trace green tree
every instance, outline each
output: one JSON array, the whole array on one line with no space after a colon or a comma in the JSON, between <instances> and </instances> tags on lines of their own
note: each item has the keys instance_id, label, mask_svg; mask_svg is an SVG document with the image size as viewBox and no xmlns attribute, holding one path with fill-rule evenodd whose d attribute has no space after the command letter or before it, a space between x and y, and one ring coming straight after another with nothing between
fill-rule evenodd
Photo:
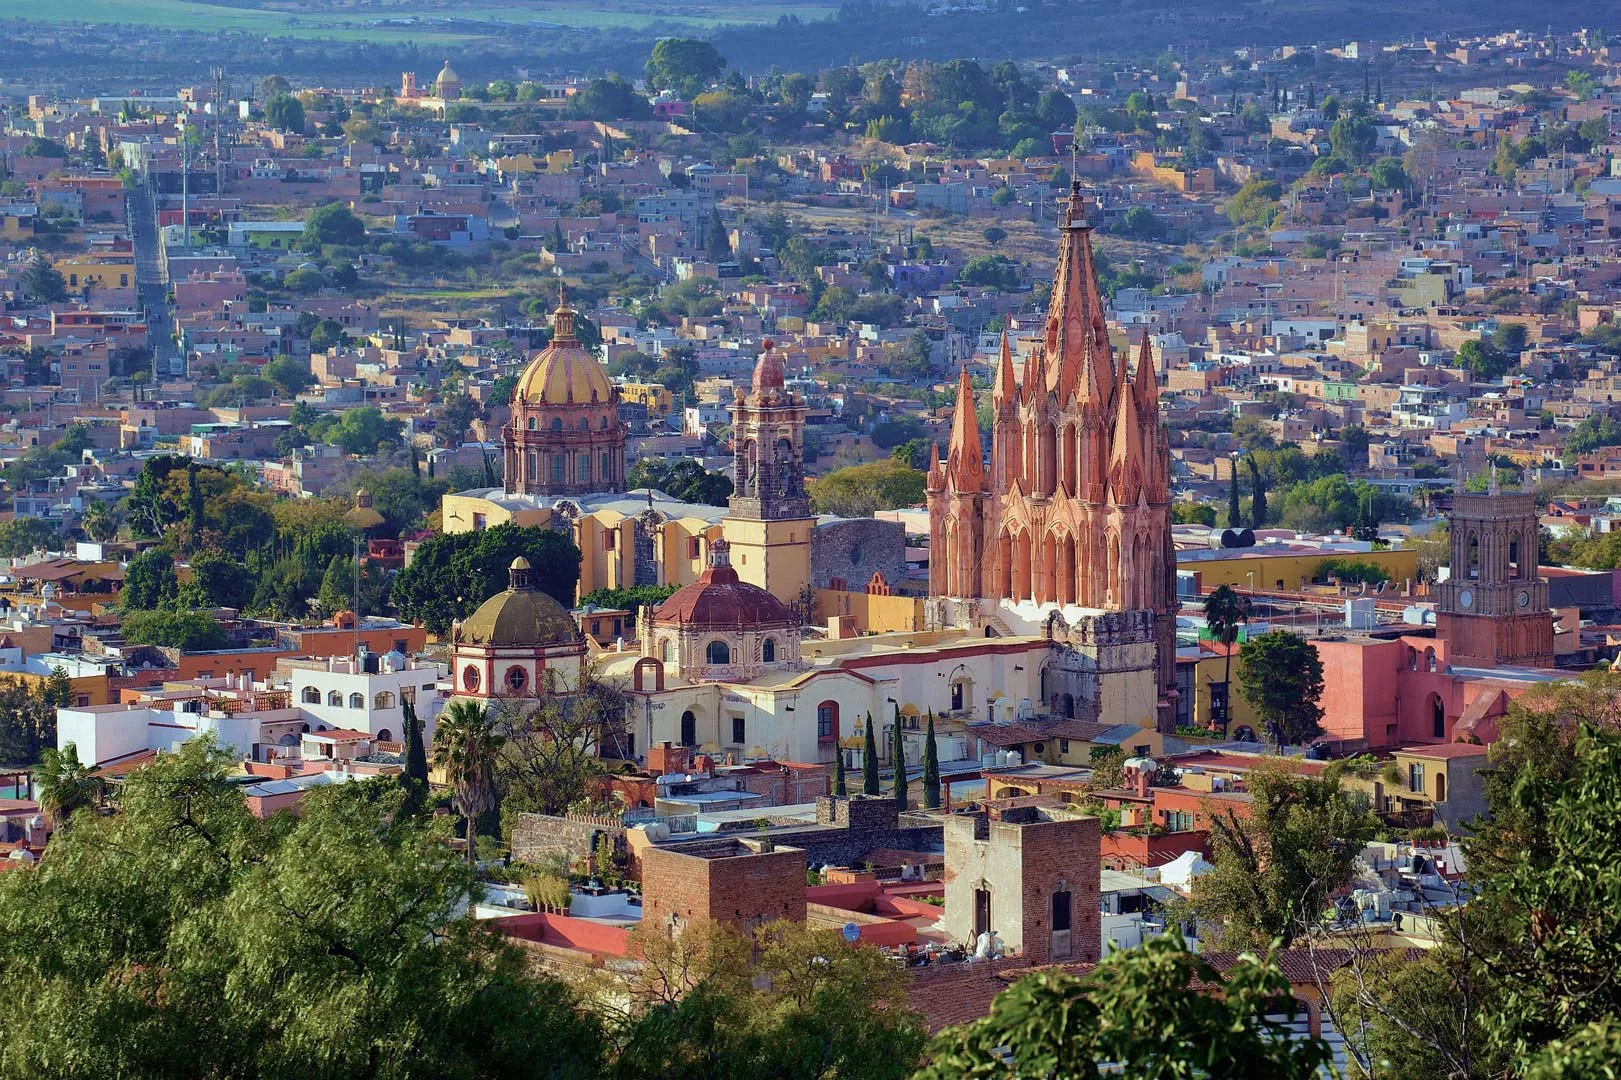
<instances>
[{"instance_id":1,"label":"green tree","mask_svg":"<svg viewBox=\"0 0 1621 1080\"><path fill-rule=\"evenodd\" d=\"M833 787L832 795L839 797L844 797L848 795L846 774L844 762L844 755L842 747L835 747L835 753Z\"/></svg>"},{"instance_id":2,"label":"green tree","mask_svg":"<svg viewBox=\"0 0 1621 1080\"><path fill-rule=\"evenodd\" d=\"M40 303L56 303L67 299L66 281L61 272L44 259L43 254L37 253L20 276L19 283L24 293L33 300Z\"/></svg>"},{"instance_id":3,"label":"green tree","mask_svg":"<svg viewBox=\"0 0 1621 1080\"><path fill-rule=\"evenodd\" d=\"M484 707L471 699L458 699L451 702L439 719L434 736L433 764L443 772L452 790L453 801L465 822L466 858L471 865L476 857L475 822L479 815L495 807L495 773L497 758L505 741L492 724Z\"/></svg>"},{"instance_id":4,"label":"green tree","mask_svg":"<svg viewBox=\"0 0 1621 1080\"><path fill-rule=\"evenodd\" d=\"M178 594L178 584L172 557L163 549L151 549L131 559L126 567L124 585L121 595L121 606L126 613L153 610Z\"/></svg>"},{"instance_id":5,"label":"green tree","mask_svg":"<svg viewBox=\"0 0 1621 1080\"><path fill-rule=\"evenodd\" d=\"M182 612L162 610L138 610L127 613L123 618L121 627L124 638L131 643L176 648L185 651L206 651L225 649L229 642L221 625L208 615L196 612Z\"/></svg>"},{"instance_id":6,"label":"green tree","mask_svg":"<svg viewBox=\"0 0 1621 1080\"><path fill-rule=\"evenodd\" d=\"M881 793L878 756L876 742L875 725L870 712L866 716L863 750L863 793L870 796L875 796Z\"/></svg>"},{"instance_id":7,"label":"green tree","mask_svg":"<svg viewBox=\"0 0 1621 1080\"><path fill-rule=\"evenodd\" d=\"M1409 180L1401 158L1388 156L1378 159L1369 170L1369 178L1372 185L1376 190L1387 190L1406 191L1409 187Z\"/></svg>"},{"instance_id":8,"label":"green tree","mask_svg":"<svg viewBox=\"0 0 1621 1080\"><path fill-rule=\"evenodd\" d=\"M1289 993L1289 982L1272 962L1247 954L1222 974L1190 950L1175 931L1134 948L1112 951L1087 975L1075 976L1050 968L1024 977L997 996L987 1017L939 1033L925 1052L925 1065L914 1080L1022 1077L1059 1077L1090 1080L1109 1075L1134 1080L1178 1080L1222 1076L1278 1080L1311 1080L1330 1059L1329 1047L1317 1038L1293 1039L1280 1008L1292 1019L1299 1006Z\"/></svg>"},{"instance_id":9,"label":"green tree","mask_svg":"<svg viewBox=\"0 0 1621 1080\"><path fill-rule=\"evenodd\" d=\"M51 823L53 830L60 831L69 827L76 810L94 805L99 793L99 783L92 769L81 762L75 743L69 742L60 751L49 747L42 751L40 764L34 775L40 808Z\"/></svg>"},{"instance_id":10,"label":"green tree","mask_svg":"<svg viewBox=\"0 0 1621 1080\"><path fill-rule=\"evenodd\" d=\"M1273 740L1281 746L1306 743L1322 734L1323 711L1319 703L1323 688L1323 667L1315 646L1303 637L1286 630L1273 630L1249 638L1239 649L1239 687Z\"/></svg>"},{"instance_id":11,"label":"green tree","mask_svg":"<svg viewBox=\"0 0 1621 1080\"><path fill-rule=\"evenodd\" d=\"M12 558L29 554L40 549L49 550L60 546L62 538L55 526L41 518L23 517L0 523L0 557Z\"/></svg>"},{"instance_id":12,"label":"green tree","mask_svg":"<svg viewBox=\"0 0 1621 1080\"><path fill-rule=\"evenodd\" d=\"M807 484L814 512L834 514L844 517L870 517L876 510L919 505L924 499L926 475L902 461L887 458L837 469L818 479L812 480Z\"/></svg>"},{"instance_id":13,"label":"green tree","mask_svg":"<svg viewBox=\"0 0 1621 1080\"><path fill-rule=\"evenodd\" d=\"M1008 237L1007 231L999 226L989 226L982 231L983 238L990 246L995 247Z\"/></svg>"},{"instance_id":14,"label":"green tree","mask_svg":"<svg viewBox=\"0 0 1621 1080\"><path fill-rule=\"evenodd\" d=\"M901 717L898 704L895 708L891 753L894 770L894 779L892 792L897 808L904 811L909 805L909 783L904 748L904 740Z\"/></svg>"},{"instance_id":15,"label":"green tree","mask_svg":"<svg viewBox=\"0 0 1621 1080\"><path fill-rule=\"evenodd\" d=\"M318 251L323 244L354 246L365 240L365 223L340 202L330 202L312 209L305 219L301 245L308 250Z\"/></svg>"},{"instance_id":16,"label":"green tree","mask_svg":"<svg viewBox=\"0 0 1621 1080\"><path fill-rule=\"evenodd\" d=\"M1227 690L1229 704L1219 717L1224 738L1227 732L1231 713L1231 668L1234 649L1242 625L1247 623L1250 611L1250 600L1226 584L1221 584L1205 597L1203 606L1206 625L1213 639L1221 643L1225 649L1223 685Z\"/></svg>"},{"instance_id":17,"label":"green tree","mask_svg":"<svg viewBox=\"0 0 1621 1080\"><path fill-rule=\"evenodd\" d=\"M941 781L933 713L931 708L928 717L923 759L922 788L922 801L925 809L938 809L941 805Z\"/></svg>"},{"instance_id":18,"label":"green tree","mask_svg":"<svg viewBox=\"0 0 1621 1080\"><path fill-rule=\"evenodd\" d=\"M424 723L416 712L414 700L407 698L402 703L403 726L406 746L404 770L400 773L400 782L405 791L405 807L408 813L420 813L425 806L429 790L429 769L424 739Z\"/></svg>"},{"instance_id":19,"label":"green tree","mask_svg":"<svg viewBox=\"0 0 1621 1080\"><path fill-rule=\"evenodd\" d=\"M1477 380L1486 381L1496 380L1506 373L1511 365L1511 358L1498 351L1489 341L1467 340L1460 345L1456 353L1456 362L1458 366L1467 369Z\"/></svg>"},{"instance_id":20,"label":"green tree","mask_svg":"<svg viewBox=\"0 0 1621 1080\"><path fill-rule=\"evenodd\" d=\"M712 44L698 39L673 37L658 40L646 64L647 83L655 89L671 89L690 97L708 83L719 76L727 63Z\"/></svg>"},{"instance_id":21,"label":"green tree","mask_svg":"<svg viewBox=\"0 0 1621 1080\"><path fill-rule=\"evenodd\" d=\"M1251 477L1252 502L1251 507L1252 527L1258 530L1265 527L1268 515L1267 492L1266 484L1256 457L1253 453L1246 458Z\"/></svg>"},{"instance_id":22,"label":"green tree","mask_svg":"<svg viewBox=\"0 0 1621 1080\"><path fill-rule=\"evenodd\" d=\"M1249 226L1266 227L1281 209L1281 186L1276 180L1258 177L1246 182L1222 210L1235 226Z\"/></svg>"},{"instance_id":23,"label":"green tree","mask_svg":"<svg viewBox=\"0 0 1621 1080\"><path fill-rule=\"evenodd\" d=\"M220 607L244 609L251 603L255 584L251 575L246 573L240 561L218 550L209 550L195 555L190 559L191 581L187 584L195 593L191 606Z\"/></svg>"},{"instance_id":24,"label":"green tree","mask_svg":"<svg viewBox=\"0 0 1621 1080\"><path fill-rule=\"evenodd\" d=\"M1297 775L1285 759L1264 759L1246 777L1251 800L1242 807L1226 806L1208 815L1213 869L1195 881L1192 903L1201 920L1217 929L1222 949L1263 949L1275 941L1287 946L1317 920L1329 898L1349 881L1364 845L1375 837L1378 826L1363 795L1342 789L1346 761L1331 762L1317 776Z\"/></svg>"},{"instance_id":25,"label":"green tree","mask_svg":"<svg viewBox=\"0 0 1621 1080\"><path fill-rule=\"evenodd\" d=\"M401 439L404 421L385 417L377 406L364 406L345 410L341 414L329 413L319 418L311 427L311 433L315 438L338 445L347 453L359 456L373 455L384 444L397 444Z\"/></svg>"},{"instance_id":26,"label":"green tree","mask_svg":"<svg viewBox=\"0 0 1621 1080\"><path fill-rule=\"evenodd\" d=\"M283 93L269 99L265 106L265 116L268 123L273 127L289 133L302 134L306 127L306 118L304 106L299 99L289 94Z\"/></svg>"},{"instance_id":27,"label":"green tree","mask_svg":"<svg viewBox=\"0 0 1621 1080\"><path fill-rule=\"evenodd\" d=\"M26 1015L58 1017L53 1024L7 1024L0 1034L6 1073L18 1076L538 1076L553 1080L586 1080L602 1073L600 1030L564 985L538 975L519 952L483 923L459 914L478 887L432 818L399 815L402 795L391 781L376 780L311 790L295 815L258 822L227 774L236 763L209 739L196 739L129 774L115 817L78 816L72 828L51 838L50 854L28 873L0 874L0 973Z\"/></svg>"},{"instance_id":28,"label":"green tree","mask_svg":"<svg viewBox=\"0 0 1621 1080\"><path fill-rule=\"evenodd\" d=\"M447 633L452 622L466 617L488 598L506 589L511 562L523 555L534 568L532 577L536 587L571 609L579 577L580 552L567 535L556 530L505 524L482 530L437 536L420 545L410 565L396 574L391 597L401 617L421 624L437 635Z\"/></svg>"},{"instance_id":29,"label":"green tree","mask_svg":"<svg viewBox=\"0 0 1621 1080\"><path fill-rule=\"evenodd\" d=\"M1127 235L1140 240L1156 241L1164 238L1168 231L1166 224L1145 206L1134 206L1124 215L1123 228Z\"/></svg>"},{"instance_id":30,"label":"green tree","mask_svg":"<svg viewBox=\"0 0 1621 1080\"><path fill-rule=\"evenodd\" d=\"M264 375L279 386L289 397L294 396L309 386L314 384L316 380L308 365L290 356L281 356L267 363L263 370Z\"/></svg>"}]
</instances>

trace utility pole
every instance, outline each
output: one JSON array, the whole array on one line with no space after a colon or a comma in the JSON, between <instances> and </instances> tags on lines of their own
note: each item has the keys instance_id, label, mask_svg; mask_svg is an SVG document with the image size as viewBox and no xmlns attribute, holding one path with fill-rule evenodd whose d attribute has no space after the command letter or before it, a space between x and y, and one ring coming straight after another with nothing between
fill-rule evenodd
<instances>
[{"instance_id":1,"label":"utility pole","mask_svg":"<svg viewBox=\"0 0 1621 1080\"><path fill-rule=\"evenodd\" d=\"M213 150L216 178L215 196L222 194L224 186L224 158L223 153L226 98L225 69L221 66L216 66L211 69L212 88L211 95L214 112L213 121Z\"/></svg>"},{"instance_id":2,"label":"utility pole","mask_svg":"<svg viewBox=\"0 0 1621 1080\"><path fill-rule=\"evenodd\" d=\"M182 154L182 230L183 250L189 253L189 131L182 114L178 125Z\"/></svg>"}]
</instances>

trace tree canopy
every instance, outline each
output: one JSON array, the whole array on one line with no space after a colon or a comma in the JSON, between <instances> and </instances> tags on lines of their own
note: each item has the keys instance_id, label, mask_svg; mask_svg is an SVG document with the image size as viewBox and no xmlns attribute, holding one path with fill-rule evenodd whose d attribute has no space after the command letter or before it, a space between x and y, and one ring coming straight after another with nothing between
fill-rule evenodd
<instances>
[{"instance_id":1,"label":"tree canopy","mask_svg":"<svg viewBox=\"0 0 1621 1080\"><path fill-rule=\"evenodd\" d=\"M504 524L489 529L437 536L420 545L410 565L398 573L393 590L393 601L402 618L418 622L437 635L447 633L452 622L466 617L482 603L508 587L510 563L521 555L534 567L533 583L568 609L574 606L581 554L568 536L555 530Z\"/></svg>"}]
</instances>

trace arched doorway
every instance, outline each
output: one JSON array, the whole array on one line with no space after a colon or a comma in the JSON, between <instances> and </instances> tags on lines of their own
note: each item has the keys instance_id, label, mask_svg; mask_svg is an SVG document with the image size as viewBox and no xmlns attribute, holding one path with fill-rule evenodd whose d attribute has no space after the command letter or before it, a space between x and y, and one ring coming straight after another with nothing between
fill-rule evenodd
<instances>
[{"instance_id":1,"label":"arched doorway","mask_svg":"<svg viewBox=\"0 0 1621 1080\"><path fill-rule=\"evenodd\" d=\"M690 709L681 714L680 744L687 747L696 746L696 716Z\"/></svg>"},{"instance_id":2,"label":"arched doorway","mask_svg":"<svg viewBox=\"0 0 1621 1080\"><path fill-rule=\"evenodd\" d=\"M1444 739L1446 734L1446 725L1444 704L1438 694L1431 694L1430 703L1432 722L1432 736L1437 739Z\"/></svg>"},{"instance_id":3,"label":"arched doorway","mask_svg":"<svg viewBox=\"0 0 1621 1080\"><path fill-rule=\"evenodd\" d=\"M1437 773L1435 780L1435 789L1434 802L1439 803L1446 801L1446 777L1444 773Z\"/></svg>"}]
</instances>

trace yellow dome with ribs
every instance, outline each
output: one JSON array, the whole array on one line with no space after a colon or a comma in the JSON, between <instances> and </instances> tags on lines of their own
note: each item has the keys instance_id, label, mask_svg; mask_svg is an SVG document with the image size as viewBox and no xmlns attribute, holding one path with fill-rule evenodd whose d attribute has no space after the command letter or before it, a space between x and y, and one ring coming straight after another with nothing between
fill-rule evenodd
<instances>
[{"instance_id":1,"label":"yellow dome with ribs","mask_svg":"<svg viewBox=\"0 0 1621 1080\"><path fill-rule=\"evenodd\" d=\"M536 354L522 373L514 394L527 402L553 405L607 403L612 399L613 386L603 366L576 338L574 326L575 312L561 305L553 315L553 337L547 347Z\"/></svg>"}]
</instances>

